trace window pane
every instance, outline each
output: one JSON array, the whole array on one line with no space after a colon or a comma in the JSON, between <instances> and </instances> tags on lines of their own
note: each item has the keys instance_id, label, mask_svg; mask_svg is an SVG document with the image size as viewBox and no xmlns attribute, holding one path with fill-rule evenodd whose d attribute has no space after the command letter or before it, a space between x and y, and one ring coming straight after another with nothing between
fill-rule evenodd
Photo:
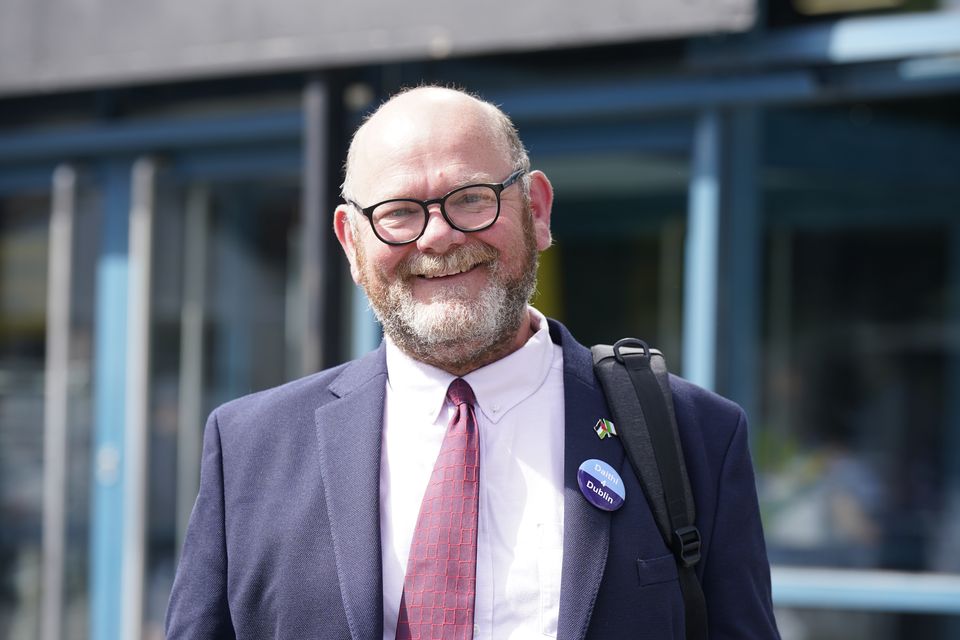
<instances>
[{"instance_id":1,"label":"window pane","mask_svg":"<svg viewBox=\"0 0 960 640\"><path fill-rule=\"evenodd\" d=\"M32 639L40 636L42 581L42 541L44 450L44 397L47 309L47 269L51 199L48 192L0 196L0 524L0 637ZM87 638L88 545L90 475L92 307L95 260L99 237L97 192L81 181L74 214L72 249L67 423L66 534L63 574L63 638Z\"/></svg>"},{"instance_id":2,"label":"window pane","mask_svg":"<svg viewBox=\"0 0 960 640\"><path fill-rule=\"evenodd\" d=\"M300 329L300 191L297 179L270 178L208 182L181 181L169 175L158 184L154 239L150 437L147 582L145 586L144 635L148 638L163 638L163 622L183 530L199 485L199 450L204 419L213 408L226 401L301 376Z\"/></svg>"},{"instance_id":3,"label":"window pane","mask_svg":"<svg viewBox=\"0 0 960 640\"><path fill-rule=\"evenodd\" d=\"M47 271L50 199L47 193L10 196L0 199L0 521L4 522L0 530L0 637L39 637L41 581L41 533L43 490L43 393L44 389Z\"/></svg>"},{"instance_id":4,"label":"window pane","mask_svg":"<svg viewBox=\"0 0 960 640\"><path fill-rule=\"evenodd\" d=\"M620 154L583 154L534 159L534 167L542 169L554 184L556 195L551 224L556 245L542 254L537 297L533 303L547 315L563 321L583 344L611 343L625 336L638 337L663 350L674 370L679 370L681 359L680 347L683 253L687 200L688 161L685 152L639 152Z\"/></svg>"},{"instance_id":5,"label":"window pane","mask_svg":"<svg viewBox=\"0 0 960 640\"><path fill-rule=\"evenodd\" d=\"M960 166L960 103L943 99L775 111L768 115L765 179L763 399L755 450L761 478L761 497L771 558L775 563L929 571L960 571L957 541L960 537L960 406L956 400L960 374L956 328L960 319L960 230L956 216L960 190L955 167Z\"/></svg>"}]
</instances>

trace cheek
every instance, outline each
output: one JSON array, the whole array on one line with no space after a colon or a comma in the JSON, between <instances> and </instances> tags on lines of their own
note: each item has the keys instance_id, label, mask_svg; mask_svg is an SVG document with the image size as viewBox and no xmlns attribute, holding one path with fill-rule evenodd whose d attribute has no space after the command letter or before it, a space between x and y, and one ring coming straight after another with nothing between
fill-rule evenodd
<instances>
[{"instance_id":1,"label":"cheek","mask_svg":"<svg viewBox=\"0 0 960 640\"><path fill-rule=\"evenodd\" d=\"M512 272L525 268L531 248L535 251L537 242L532 224L525 224L519 221L511 226L506 237L500 238L498 243L493 245L501 251L501 260L505 262L508 269Z\"/></svg>"},{"instance_id":2,"label":"cheek","mask_svg":"<svg viewBox=\"0 0 960 640\"><path fill-rule=\"evenodd\" d=\"M376 246L365 245L357 255L359 269L362 277L366 279L372 276L381 281L395 279L398 265L406 254L406 252L394 249L376 240Z\"/></svg>"}]
</instances>

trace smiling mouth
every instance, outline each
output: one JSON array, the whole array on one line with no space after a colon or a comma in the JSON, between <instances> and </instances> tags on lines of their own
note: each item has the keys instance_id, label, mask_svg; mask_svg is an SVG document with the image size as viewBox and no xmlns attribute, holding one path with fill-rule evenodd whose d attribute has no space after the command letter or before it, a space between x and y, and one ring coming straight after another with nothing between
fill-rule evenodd
<instances>
[{"instance_id":1,"label":"smiling mouth","mask_svg":"<svg viewBox=\"0 0 960 640\"><path fill-rule=\"evenodd\" d=\"M418 274L418 277L422 279L434 279L451 277L471 271L480 265L472 265L472 266L460 269L456 269L445 272L430 274Z\"/></svg>"}]
</instances>

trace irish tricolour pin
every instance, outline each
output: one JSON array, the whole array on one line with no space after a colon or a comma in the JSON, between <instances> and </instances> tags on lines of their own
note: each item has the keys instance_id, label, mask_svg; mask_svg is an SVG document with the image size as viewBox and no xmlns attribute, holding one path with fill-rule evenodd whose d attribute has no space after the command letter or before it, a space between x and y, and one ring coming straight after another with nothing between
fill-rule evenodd
<instances>
[{"instance_id":1,"label":"irish tricolour pin","mask_svg":"<svg viewBox=\"0 0 960 640\"><path fill-rule=\"evenodd\" d=\"M618 509L623 505L625 498L625 491L622 479L616 470L604 461L596 459L588 459L579 466L577 477L579 486L581 491L590 503L600 509L607 511L613 511Z\"/></svg>"}]
</instances>

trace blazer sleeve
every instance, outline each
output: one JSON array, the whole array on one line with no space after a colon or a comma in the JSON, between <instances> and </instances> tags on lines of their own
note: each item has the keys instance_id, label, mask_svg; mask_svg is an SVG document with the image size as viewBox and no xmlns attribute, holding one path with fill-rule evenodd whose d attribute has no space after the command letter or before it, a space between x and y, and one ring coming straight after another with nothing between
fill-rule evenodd
<instances>
[{"instance_id":1,"label":"blazer sleeve","mask_svg":"<svg viewBox=\"0 0 960 640\"><path fill-rule=\"evenodd\" d=\"M738 406L737 422L720 467L717 497L708 561L702 570L711 640L767 640L780 638L773 613L769 567L762 528L753 468L749 451L746 415Z\"/></svg>"},{"instance_id":2,"label":"blazer sleeve","mask_svg":"<svg viewBox=\"0 0 960 640\"><path fill-rule=\"evenodd\" d=\"M190 518L166 616L166 634L168 639L233 639L235 635L231 620L227 596L227 559L226 548L222 443L216 410L208 420L204 434L199 493Z\"/></svg>"}]
</instances>

